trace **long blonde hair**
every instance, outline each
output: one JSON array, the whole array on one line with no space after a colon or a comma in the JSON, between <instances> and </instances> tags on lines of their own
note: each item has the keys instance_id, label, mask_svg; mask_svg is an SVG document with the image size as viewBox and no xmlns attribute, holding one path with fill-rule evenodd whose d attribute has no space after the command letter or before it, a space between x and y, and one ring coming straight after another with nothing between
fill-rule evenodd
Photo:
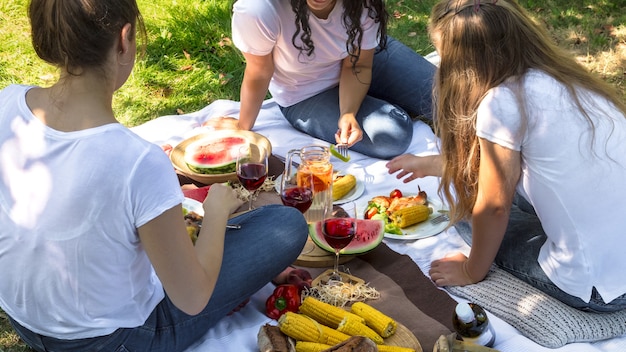
<instances>
[{"instance_id":1,"label":"long blonde hair","mask_svg":"<svg viewBox=\"0 0 626 352\"><path fill-rule=\"evenodd\" d=\"M435 130L441 141L441 151L444 167L439 192L450 203L452 222L470 217L477 196L480 155L479 141L476 135L476 114L478 106L488 91L508 80L519 86L520 80L529 69L537 69L545 72L563 84L582 113L591 122L581 103L582 97L577 94L576 87L583 87L609 100L626 114L626 106L619 98L614 88L589 72L575 61L571 55L555 45L546 30L536 23L515 0L490 0L481 2L477 0L445 0L433 6L429 26L429 32L441 58L440 65L436 73L434 95ZM525 107L523 93L519 88L517 94L520 107Z\"/></svg>"}]
</instances>

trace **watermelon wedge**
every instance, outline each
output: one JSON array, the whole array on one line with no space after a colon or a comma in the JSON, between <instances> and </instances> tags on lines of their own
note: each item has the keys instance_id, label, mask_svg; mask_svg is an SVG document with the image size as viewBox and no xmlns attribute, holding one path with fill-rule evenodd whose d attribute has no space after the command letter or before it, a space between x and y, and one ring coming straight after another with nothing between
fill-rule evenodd
<instances>
[{"instance_id":1,"label":"watermelon wedge","mask_svg":"<svg viewBox=\"0 0 626 352\"><path fill-rule=\"evenodd\" d=\"M361 254L369 251L377 247L382 242L384 235L384 221L380 220L361 219L357 219L357 233L349 245L339 252L342 254ZM309 236L319 247L332 253L334 253L333 248L329 246L324 238L322 231L322 221L309 224Z\"/></svg>"},{"instance_id":2,"label":"watermelon wedge","mask_svg":"<svg viewBox=\"0 0 626 352\"><path fill-rule=\"evenodd\" d=\"M239 136L225 136L227 137L201 139L192 143L186 147L184 154L184 160L191 171L201 174L223 174L235 172L237 155L240 147L249 143L247 139Z\"/></svg>"}]
</instances>

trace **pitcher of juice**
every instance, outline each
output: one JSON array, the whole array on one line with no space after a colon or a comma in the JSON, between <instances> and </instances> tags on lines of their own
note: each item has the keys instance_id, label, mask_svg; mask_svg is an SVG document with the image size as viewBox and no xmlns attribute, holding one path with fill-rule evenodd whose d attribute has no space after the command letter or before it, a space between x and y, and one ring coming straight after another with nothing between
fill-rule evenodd
<instances>
[{"instance_id":1,"label":"pitcher of juice","mask_svg":"<svg viewBox=\"0 0 626 352\"><path fill-rule=\"evenodd\" d=\"M299 187L311 187L313 190L313 201L310 207L304 214L305 218L309 223L324 220L327 214L332 211L332 190L333 168L330 159L329 147L319 146L307 146L300 149L290 150L286 159L284 175L293 175L292 167L293 163L293 157L297 156L301 161L297 168L296 175L297 182Z\"/></svg>"}]
</instances>

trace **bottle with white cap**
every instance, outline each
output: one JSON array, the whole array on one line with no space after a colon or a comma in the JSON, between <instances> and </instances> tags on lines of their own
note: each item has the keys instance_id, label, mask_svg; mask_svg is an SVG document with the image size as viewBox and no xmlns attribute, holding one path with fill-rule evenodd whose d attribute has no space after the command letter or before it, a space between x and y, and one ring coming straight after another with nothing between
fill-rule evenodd
<instances>
[{"instance_id":1,"label":"bottle with white cap","mask_svg":"<svg viewBox=\"0 0 626 352\"><path fill-rule=\"evenodd\" d=\"M485 310L477 304L473 303L460 303L457 304L453 318L453 326L458 335L465 341L489 347L492 347L495 340L495 334L491 326Z\"/></svg>"}]
</instances>

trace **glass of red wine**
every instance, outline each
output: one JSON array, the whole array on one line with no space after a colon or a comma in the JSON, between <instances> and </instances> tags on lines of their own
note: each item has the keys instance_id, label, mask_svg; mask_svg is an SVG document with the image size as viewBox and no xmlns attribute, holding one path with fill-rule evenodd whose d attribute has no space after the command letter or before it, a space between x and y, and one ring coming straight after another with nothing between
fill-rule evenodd
<instances>
[{"instance_id":1,"label":"glass of red wine","mask_svg":"<svg viewBox=\"0 0 626 352\"><path fill-rule=\"evenodd\" d=\"M252 210L252 201L257 190L263 185L268 173L268 153L264 147L252 144L240 148L236 163L236 173L239 180L243 187L250 192L248 206L248 210Z\"/></svg>"},{"instance_id":2,"label":"glass of red wine","mask_svg":"<svg viewBox=\"0 0 626 352\"><path fill-rule=\"evenodd\" d=\"M356 209L356 204L353 202L349 202L341 205L341 209L334 211L332 215L324 220L323 219L322 230L324 238L330 247L334 248L335 256L335 260L333 272L328 279L328 281L342 281L341 275L338 269L340 252L344 248L351 242L355 235L357 230Z\"/></svg>"},{"instance_id":3,"label":"glass of red wine","mask_svg":"<svg viewBox=\"0 0 626 352\"><path fill-rule=\"evenodd\" d=\"M314 176L312 173L302 174L291 173L291 168L287 168L283 173L280 182L280 195L283 205L294 207L304 214L310 207L312 205L314 193ZM316 245L309 239L302 250L301 254L307 254L315 250Z\"/></svg>"},{"instance_id":4,"label":"glass of red wine","mask_svg":"<svg viewBox=\"0 0 626 352\"><path fill-rule=\"evenodd\" d=\"M312 203L313 197L313 174L308 174L303 177L299 177L295 174L289 176L286 171L282 176L280 186L280 194L282 203L287 206L291 206L297 208L301 213L305 213L308 210Z\"/></svg>"}]
</instances>

